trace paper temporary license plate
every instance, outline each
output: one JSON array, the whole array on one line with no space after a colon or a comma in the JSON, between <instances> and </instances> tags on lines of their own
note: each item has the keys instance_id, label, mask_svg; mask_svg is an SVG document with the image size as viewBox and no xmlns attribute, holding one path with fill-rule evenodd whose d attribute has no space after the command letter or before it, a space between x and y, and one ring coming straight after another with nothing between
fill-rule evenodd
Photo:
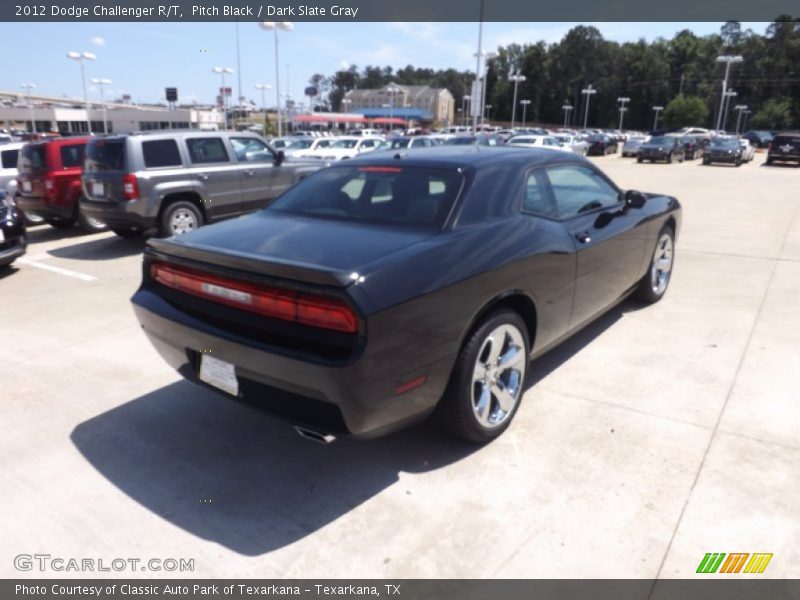
<instances>
[{"instance_id":1,"label":"paper temporary license plate","mask_svg":"<svg viewBox=\"0 0 800 600\"><path fill-rule=\"evenodd\" d=\"M103 196L104 194L104 184L100 182L93 182L92 185L92 194L96 196Z\"/></svg>"},{"instance_id":2,"label":"paper temporary license plate","mask_svg":"<svg viewBox=\"0 0 800 600\"><path fill-rule=\"evenodd\" d=\"M238 395L238 381L235 374L235 366L231 364L206 354L202 354L200 367L199 378L203 381L228 393L234 396Z\"/></svg>"},{"instance_id":3,"label":"paper temporary license plate","mask_svg":"<svg viewBox=\"0 0 800 600\"><path fill-rule=\"evenodd\" d=\"M25 192L30 192L32 189L32 185L30 181L26 180L22 182L22 190Z\"/></svg>"}]
</instances>

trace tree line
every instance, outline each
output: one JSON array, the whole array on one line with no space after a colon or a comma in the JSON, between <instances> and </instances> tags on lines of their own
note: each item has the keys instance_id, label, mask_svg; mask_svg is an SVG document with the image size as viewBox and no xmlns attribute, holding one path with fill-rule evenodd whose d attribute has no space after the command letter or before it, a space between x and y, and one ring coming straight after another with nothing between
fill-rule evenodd
<instances>
[{"instance_id":1,"label":"tree line","mask_svg":"<svg viewBox=\"0 0 800 600\"><path fill-rule=\"evenodd\" d=\"M748 128L781 129L800 126L800 19L782 15L770 23L764 34L742 29L740 22L731 21L723 24L718 34L698 36L689 30L678 31L672 38L620 43L604 39L599 30L590 26L575 26L558 42L549 44L542 41L517 43L498 48L496 56L488 61L486 104L492 106L491 117L493 121L511 121L514 85L507 77L517 70L527 79L518 86L518 100L529 100L526 122L553 125L564 124L564 104L572 105L570 124L579 128L583 125L586 95L580 92L591 84L597 91L589 102L588 127L616 128L619 123L619 97L629 97L624 123L626 129L650 129L653 124L653 106L667 107L659 121L666 125L715 127L720 104L724 66L715 60L719 55L742 55L743 62L732 65L728 86L738 94L731 99L726 129L733 130L736 125L735 105L744 104L750 109ZM467 107L464 101L475 77L474 72L408 66L397 70L390 67L367 66L361 69L353 65L328 77L317 74L310 80L322 91L320 109L339 111L343 108L341 101L348 90L376 88L391 82L403 85L425 85L446 88L454 95L456 108ZM521 120L522 107L517 105L517 121Z\"/></svg>"}]
</instances>

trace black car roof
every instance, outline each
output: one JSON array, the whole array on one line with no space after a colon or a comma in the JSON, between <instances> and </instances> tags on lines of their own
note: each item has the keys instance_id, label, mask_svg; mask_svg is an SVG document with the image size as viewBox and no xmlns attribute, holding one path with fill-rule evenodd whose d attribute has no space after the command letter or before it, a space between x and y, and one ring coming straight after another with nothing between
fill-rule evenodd
<instances>
[{"instance_id":1,"label":"black car roof","mask_svg":"<svg viewBox=\"0 0 800 600\"><path fill-rule=\"evenodd\" d=\"M546 164L571 160L577 163L585 160L578 156L548 149L477 146L444 146L416 149L412 152L391 150L367 153L358 157L348 160L346 164L373 165L385 165L389 163L400 163L407 166L453 168L484 167L496 164L516 164L520 166L532 164Z\"/></svg>"}]
</instances>

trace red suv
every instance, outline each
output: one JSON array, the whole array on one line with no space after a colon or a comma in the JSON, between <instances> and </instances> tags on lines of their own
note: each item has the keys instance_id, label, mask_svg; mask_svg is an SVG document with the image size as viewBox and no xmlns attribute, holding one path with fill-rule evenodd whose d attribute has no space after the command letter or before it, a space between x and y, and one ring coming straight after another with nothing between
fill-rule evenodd
<instances>
[{"instance_id":1,"label":"red suv","mask_svg":"<svg viewBox=\"0 0 800 600\"><path fill-rule=\"evenodd\" d=\"M81 214L78 201L81 194L81 178L86 144L89 137L71 137L33 142L22 147L19 154L17 185L15 201L25 213L41 216L49 224L57 228L67 228L73 226L77 220L85 230L91 232L100 231L106 228L105 224Z\"/></svg>"}]
</instances>

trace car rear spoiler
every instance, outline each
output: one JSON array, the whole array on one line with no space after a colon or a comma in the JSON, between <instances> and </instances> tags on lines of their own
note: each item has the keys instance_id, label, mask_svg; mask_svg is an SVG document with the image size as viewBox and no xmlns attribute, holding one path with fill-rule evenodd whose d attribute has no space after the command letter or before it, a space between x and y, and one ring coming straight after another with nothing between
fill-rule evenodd
<instances>
[{"instance_id":1,"label":"car rear spoiler","mask_svg":"<svg viewBox=\"0 0 800 600\"><path fill-rule=\"evenodd\" d=\"M167 260L171 257L262 275L312 284L345 288L355 281L351 273L322 269L318 265L268 258L262 256L236 252L217 248L210 248L188 242L178 242L167 239L150 239L147 243L146 253Z\"/></svg>"}]
</instances>

